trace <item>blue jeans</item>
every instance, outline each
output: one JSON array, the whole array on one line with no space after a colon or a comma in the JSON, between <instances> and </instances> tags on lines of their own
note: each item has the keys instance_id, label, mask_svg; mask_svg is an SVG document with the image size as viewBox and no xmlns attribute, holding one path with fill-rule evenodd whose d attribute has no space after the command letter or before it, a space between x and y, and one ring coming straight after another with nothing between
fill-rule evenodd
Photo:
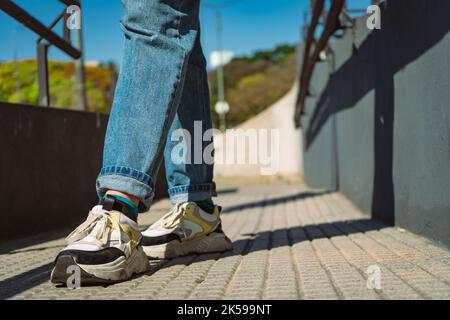
<instances>
[{"instance_id":1,"label":"blue jeans","mask_svg":"<svg viewBox=\"0 0 450 320\"><path fill-rule=\"evenodd\" d=\"M171 159L172 148L179 142L167 138L177 129L185 129L193 136L194 121L202 121L202 132L211 128L210 102L205 60L200 43L199 12L199 0L121 0L126 12L121 24L125 37L124 56L105 138L103 165L96 182L97 192L100 197L109 189L123 192L137 197L140 201L140 212L148 210L154 195L155 180L163 157L165 161L166 175L169 188L168 192L173 203L208 200L216 194L213 179L213 165L202 162L198 164L174 163ZM190 139L192 150L194 149L194 139ZM201 148L205 148L208 143L203 142Z\"/></svg>"}]
</instances>

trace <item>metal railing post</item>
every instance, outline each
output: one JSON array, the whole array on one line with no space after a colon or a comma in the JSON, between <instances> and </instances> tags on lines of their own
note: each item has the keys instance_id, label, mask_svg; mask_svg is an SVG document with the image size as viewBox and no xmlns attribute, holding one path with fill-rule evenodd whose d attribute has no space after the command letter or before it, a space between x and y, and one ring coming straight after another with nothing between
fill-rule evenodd
<instances>
[{"instance_id":1,"label":"metal railing post","mask_svg":"<svg viewBox=\"0 0 450 320\"><path fill-rule=\"evenodd\" d=\"M80 49L73 46L70 41L70 30L64 27L62 38L54 32L52 30L61 19L65 22L67 17L67 10L64 10L53 22L48 28L41 22L32 16L26 11L10 0L6 1L0 0L0 10L4 12L33 32L39 36L37 43L37 66L39 93L39 99L38 104L42 106L50 106L49 82L48 77L48 48L53 45L64 52L75 60L82 58L82 53ZM80 1L76 0L58 0L67 6L74 5L80 6ZM85 89L82 86L77 92Z\"/></svg>"},{"instance_id":2,"label":"metal railing post","mask_svg":"<svg viewBox=\"0 0 450 320\"><path fill-rule=\"evenodd\" d=\"M50 103L49 87L48 74L48 59L47 55L49 44L44 42L37 42L37 68L38 78L39 98L38 105L49 107Z\"/></svg>"},{"instance_id":3,"label":"metal railing post","mask_svg":"<svg viewBox=\"0 0 450 320\"><path fill-rule=\"evenodd\" d=\"M82 55L77 59L75 59L75 75L76 95L76 99L75 108L78 110L87 111L87 100L85 84L84 56ZM83 37L82 28L73 30L73 44L74 48L78 49L82 53L83 51Z\"/></svg>"}]
</instances>

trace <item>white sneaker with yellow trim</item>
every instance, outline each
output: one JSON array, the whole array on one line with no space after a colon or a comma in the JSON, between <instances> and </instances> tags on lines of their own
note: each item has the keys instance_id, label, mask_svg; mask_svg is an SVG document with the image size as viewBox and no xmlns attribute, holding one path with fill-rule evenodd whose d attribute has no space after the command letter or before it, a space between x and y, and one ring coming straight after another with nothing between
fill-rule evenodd
<instances>
[{"instance_id":1,"label":"white sneaker with yellow trim","mask_svg":"<svg viewBox=\"0 0 450 320\"><path fill-rule=\"evenodd\" d=\"M67 279L73 274L73 268L68 268L74 265L80 267L80 284L101 283L112 283L126 280L139 273L147 271L149 267L148 259L140 246L141 236L137 223L118 211L106 211L101 205L97 205L90 212L86 221L71 233L66 239L67 245L58 255L55 260L54 267L51 274L51 283L66 283Z\"/></svg>"},{"instance_id":2,"label":"white sneaker with yellow trim","mask_svg":"<svg viewBox=\"0 0 450 320\"><path fill-rule=\"evenodd\" d=\"M187 202L182 204L176 204L173 209L152 225L146 230L142 232L143 237L142 242L143 249L149 258L154 259L166 259L195 253L196 254L214 252L222 252L232 249L232 242L224 233L221 229L221 224L220 215L221 207L215 206L212 214L205 212L194 202Z\"/></svg>"}]
</instances>

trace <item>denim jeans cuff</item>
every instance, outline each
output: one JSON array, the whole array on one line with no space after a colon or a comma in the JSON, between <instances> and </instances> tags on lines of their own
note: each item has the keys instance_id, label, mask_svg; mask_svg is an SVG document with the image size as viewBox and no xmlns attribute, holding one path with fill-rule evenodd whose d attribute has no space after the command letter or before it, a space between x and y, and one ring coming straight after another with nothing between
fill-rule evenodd
<instances>
[{"instance_id":1,"label":"denim jeans cuff","mask_svg":"<svg viewBox=\"0 0 450 320\"><path fill-rule=\"evenodd\" d=\"M212 197L217 196L216 190L216 186L214 182L210 183L177 186L169 188L168 192L170 197L170 199L173 204L186 202L191 201L201 201L206 200Z\"/></svg>"},{"instance_id":2,"label":"denim jeans cuff","mask_svg":"<svg viewBox=\"0 0 450 320\"><path fill-rule=\"evenodd\" d=\"M138 171L134 169L120 166L113 166L111 167L106 167L102 168L98 177L97 178L96 187L98 196L101 199L107 190L114 190L126 193L137 197L140 201L139 212L144 212L149 209L154 195L153 183L151 178L146 174Z\"/></svg>"}]
</instances>

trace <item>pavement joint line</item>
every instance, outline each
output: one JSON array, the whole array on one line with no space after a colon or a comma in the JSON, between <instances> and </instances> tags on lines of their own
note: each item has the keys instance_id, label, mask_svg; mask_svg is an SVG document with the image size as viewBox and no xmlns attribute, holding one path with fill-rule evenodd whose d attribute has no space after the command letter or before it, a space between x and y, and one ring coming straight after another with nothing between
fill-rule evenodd
<instances>
[{"instance_id":1,"label":"pavement joint line","mask_svg":"<svg viewBox=\"0 0 450 320\"><path fill-rule=\"evenodd\" d=\"M294 250L293 246L294 246L293 236L293 232L292 228L289 228L288 215L291 211L288 210L289 207L293 207L292 202L285 202L285 212L286 214L284 215L285 219L285 224L288 228L288 241L290 249L289 252L291 257L291 261L295 277L297 295L298 299L303 299L305 295L304 295L301 284L301 276L298 270L299 268L297 260L295 259Z\"/></svg>"},{"instance_id":2,"label":"pavement joint line","mask_svg":"<svg viewBox=\"0 0 450 320\"><path fill-rule=\"evenodd\" d=\"M250 249L255 240L254 239L247 239L240 256L239 262L231 278L225 288L223 292L223 297L228 297L230 292L229 293L230 288L233 283L233 281L240 270L244 259L248 254L250 251ZM261 223L262 219L262 215L260 213L258 216L257 223L253 226L252 233L256 234ZM266 206L267 196L266 196L261 200L262 202L262 209ZM253 206L255 207L254 209L256 210L257 206Z\"/></svg>"},{"instance_id":3,"label":"pavement joint line","mask_svg":"<svg viewBox=\"0 0 450 320\"><path fill-rule=\"evenodd\" d=\"M377 261L376 257L373 256L367 249L362 246L361 245L361 244L354 240L354 238L352 234L348 234L347 238L351 241L359 248L368 255L368 256L372 258L376 265L381 265L385 268L397 278L403 282L404 284L410 288L420 296L427 299L427 295L420 291L419 291L412 285L397 273L391 268L387 266L386 265L383 261ZM366 232L360 230L353 227L351 223L349 223L348 225L347 223L347 228L353 229L357 231L358 231L358 233L367 238L372 240L371 238L367 236ZM330 209L334 207L330 205Z\"/></svg>"},{"instance_id":4,"label":"pavement joint line","mask_svg":"<svg viewBox=\"0 0 450 320\"><path fill-rule=\"evenodd\" d=\"M324 269L312 245L311 241L308 237L304 224L301 217L300 218L301 213L306 211L307 209L303 199L299 199L292 204L296 209L293 216L297 222L296 225L300 227L299 231L301 231L303 235L304 239L300 242L307 245L310 250L312 255L305 258L313 258L316 263L320 266L320 270L324 273L326 280L322 279L330 288L333 291L326 294L330 298L338 299L339 297L337 292L333 286L331 280ZM304 279L301 271L302 267L297 258L296 261L298 267L298 271L300 275L299 279L303 285L303 290L305 298L310 297L312 293L314 298L318 296L313 294L315 291L311 292L311 288L308 288L307 284L307 280L312 281L309 279ZM320 292L323 290L320 288ZM319 296L323 298L323 295ZM305 259L303 257L302 261ZM317 291L317 287L315 290ZM305 255L305 253L302 254Z\"/></svg>"},{"instance_id":5,"label":"pavement joint line","mask_svg":"<svg viewBox=\"0 0 450 320\"><path fill-rule=\"evenodd\" d=\"M184 266L182 269L180 269L178 273L176 273L166 281L164 285L160 286L158 290L155 292L153 296L156 298L171 282L172 281L178 277L181 273L187 267L193 263L195 263L195 259L196 261L197 259L195 255L193 255L192 260L190 260L189 264ZM172 260L165 260L166 262L165 266L166 265L171 265L175 259L170 259ZM165 267L162 267L155 271L153 274ZM195 289L194 287L191 292L188 294L191 294ZM237 219L236 218L235 216L233 220ZM198 254L197 257L199 257ZM215 259L216 261L218 260L216 259Z\"/></svg>"},{"instance_id":6,"label":"pavement joint line","mask_svg":"<svg viewBox=\"0 0 450 320\"><path fill-rule=\"evenodd\" d=\"M343 251L339 248L333 240L333 236L332 238L329 233L326 232L323 227L321 227L319 223L317 223L319 227L329 238L331 243L342 256L348 264L352 266L355 271L358 272L363 279L366 280L365 272L359 268L347 258ZM334 225L334 222L331 222L330 225L333 229L334 228L340 232L345 239L349 239L348 235L345 231ZM372 290L382 299L387 299L387 297L382 291L378 290ZM320 209L318 211L322 217L328 218L323 214L322 209ZM321 196L323 201L327 196L325 195Z\"/></svg>"},{"instance_id":7,"label":"pavement joint line","mask_svg":"<svg viewBox=\"0 0 450 320\"><path fill-rule=\"evenodd\" d=\"M273 211L272 211L265 206L266 212L264 213L270 216L270 230L269 237L267 243L267 247L266 260L264 273L262 287L260 297L261 300L264 296L265 291L267 287L267 282L269 277L269 273L272 254L272 246L273 236L274 215ZM280 199L273 204L271 205L275 206L280 203Z\"/></svg>"},{"instance_id":8,"label":"pavement joint line","mask_svg":"<svg viewBox=\"0 0 450 320\"><path fill-rule=\"evenodd\" d=\"M206 255L196 255L194 259L191 263L181 270L179 274L177 275L179 276L196 263L212 262L209 260L211 259L206 259L206 257L216 256L218 254L210 254ZM192 288L190 287L188 288L187 297L189 297L189 296L198 284L197 280L194 280L194 284ZM172 283L174 279L172 279L172 281L167 284L166 288ZM213 258L213 260L217 260L217 258ZM209 268L205 271L207 272L209 269Z\"/></svg>"},{"instance_id":9,"label":"pavement joint line","mask_svg":"<svg viewBox=\"0 0 450 320\"><path fill-rule=\"evenodd\" d=\"M259 229L262 223L263 219L263 213L267 204L267 197L263 197L260 201L262 205L260 209L255 205L249 208L250 214L249 212L247 222L251 220L254 215L257 214L256 222L253 227L249 228L247 234L251 235L246 241L246 243L241 252L241 256L239 260L239 263L233 275L233 277L240 272L240 268L245 261L243 260L251 253L251 249L256 242L256 238L260 230ZM243 225L243 228L248 227L247 223ZM243 230L241 227L241 232Z\"/></svg>"},{"instance_id":10,"label":"pavement joint line","mask_svg":"<svg viewBox=\"0 0 450 320\"><path fill-rule=\"evenodd\" d=\"M449 281L441 278L420 265L416 263L411 262L411 259L407 260L390 247L385 244L375 237L368 231L366 232L364 227L361 227L362 222L355 221L350 224L355 226L354 228L362 233L371 239L376 242L381 246L388 250L394 254L406 263L410 264L419 268L437 280L446 284L449 285ZM415 249L414 247L408 246L411 249ZM419 253L425 257L427 256L422 253ZM450 290L450 285L449 288Z\"/></svg>"},{"instance_id":11,"label":"pavement joint line","mask_svg":"<svg viewBox=\"0 0 450 320\"><path fill-rule=\"evenodd\" d=\"M22 240L0 244L0 279L8 281L21 278L20 284L8 287L0 280L0 293L11 299L209 299L436 299L450 299L450 251L425 238L408 231L400 233L399 229L370 220L370 215L364 214L341 193L309 189L298 186L282 186L275 188L270 186L238 187L234 193L219 194L219 204L225 208L222 217L225 232L235 243L233 251L190 256L167 260L153 260L150 270L125 282L108 286L86 287L76 290L57 287L48 281L47 271L39 272L46 264L51 263L63 240L51 234L37 242ZM382 268L382 291L366 289L366 267L373 264ZM142 226L150 224L170 207L169 200L160 200L151 214L144 214L139 218Z\"/></svg>"},{"instance_id":12,"label":"pavement joint line","mask_svg":"<svg viewBox=\"0 0 450 320\"><path fill-rule=\"evenodd\" d=\"M376 261L376 264L381 265L399 278L407 285L410 287L421 296L426 299L431 299L431 298L428 294L417 288L412 284L409 282L402 276L392 268L387 265L385 261L377 261L377 258L369 251L361 245L361 244L354 240L352 234L348 236L353 240L355 244L363 250ZM376 242L364 232L357 229L354 226L353 229L358 230L360 234L374 242ZM352 228L350 225L349 224L349 228ZM379 244L377 243L379 246L383 247ZM388 250L392 252L392 251L388 249Z\"/></svg>"},{"instance_id":13,"label":"pavement joint line","mask_svg":"<svg viewBox=\"0 0 450 320\"><path fill-rule=\"evenodd\" d=\"M181 272L181 271L188 266L195 258L195 256L191 255L190 256L186 256L181 258L177 258L169 260L160 268L151 274L152 275L156 274L159 271L171 266L177 266L180 264L174 265L175 262L176 264L176 260L187 260L187 264L186 264L177 272L170 276L164 284L158 288L154 294L154 297L158 297L156 296L169 284L171 280L175 279ZM145 276L145 275L146 274L142 275Z\"/></svg>"},{"instance_id":14,"label":"pavement joint line","mask_svg":"<svg viewBox=\"0 0 450 320\"><path fill-rule=\"evenodd\" d=\"M264 283L266 279L267 275L268 259L267 260L268 252L263 252L268 250L268 245L270 241L270 237L272 233L270 231L268 239L262 238L258 238L258 234L262 233L263 234L271 230L271 222L270 223L270 227L267 223L268 220L272 221L272 215L270 209L274 204L270 199L265 199L264 204L260 211L259 216L259 220L255 229L254 230L255 237L252 239L247 252L244 251L243 256L242 264L240 264L241 268L236 270L236 276L242 269L242 265L246 263L249 264L252 260L248 259L255 259L254 255L262 255L266 257L264 267L262 281L258 284L258 288L260 288L260 291L258 295L259 298L262 298ZM263 247L259 247L261 243L265 243ZM252 250L254 247L256 250Z\"/></svg>"},{"instance_id":15,"label":"pavement joint line","mask_svg":"<svg viewBox=\"0 0 450 320\"><path fill-rule=\"evenodd\" d=\"M365 234L374 241L378 243L381 246L393 253L402 260L409 264L419 268L420 269L437 280L446 284L450 287L448 283L448 281L443 280L435 274L426 269L420 265L409 260L407 260L397 252L391 248L369 233L366 232ZM355 221L355 225L359 226L359 223Z\"/></svg>"},{"instance_id":16,"label":"pavement joint line","mask_svg":"<svg viewBox=\"0 0 450 320\"><path fill-rule=\"evenodd\" d=\"M220 259L224 257L227 253L226 252L224 253L217 254L217 257L215 258L213 263L210 263L209 267L205 271L203 275L203 279L202 283L206 278L206 277L209 272L217 262ZM187 297L188 299L192 297L192 295L195 291L195 290L200 284L200 282L195 281L194 287L190 290ZM196 261L199 260L201 261L201 256L199 256L190 264L198 262ZM233 221L236 220L237 216L235 214L233 217Z\"/></svg>"},{"instance_id":17,"label":"pavement joint line","mask_svg":"<svg viewBox=\"0 0 450 320\"><path fill-rule=\"evenodd\" d=\"M325 272L334 291L339 300L344 298L344 296L342 292L336 285L334 281L334 279L330 271L326 265L325 265L323 260L320 254L319 253L314 239L310 233L307 227L305 227L304 229L307 237L311 244L311 246L316 257L317 257L321 267L324 271ZM306 213L309 214L311 208L307 205L308 199L307 197L304 204ZM303 219L299 217L300 224L304 226L304 224Z\"/></svg>"},{"instance_id":18,"label":"pavement joint line","mask_svg":"<svg viewBox=\"0 0 450 320\"><path fill-rule=\"evenodd\" d=\"M374 258L377 264L381 265L399 278L407 285L410 287L417 293L421 296L426 299L431 299L431 297L427 294L414 286L409 282L406 279L393 269L388 266L385 262L381 261L376 261L376 257L368 251L362 245L355 241L355 244L363 250L367 252L368 254Z\"/></svg>"},{"instance_id":19,"label":"pavement joint line","mask_svg":"<svg viewBox=\"0 0 450 320\"><path fill-rule=\"evenodd\" d=\"M359 251L363 253L365 257L370 259L371 263L376 264L380 264L372 257L371 257L365 248L363 248L350 237L347 235L345 238L347 241L357 248L358 248ZM406 282L401 278L390 270L386 268L385 272L387 271L389 275L390 275L399 281L405 286L414 292L416 292L420 297L420 295L411 285ZM339 227L339 223L335 226L340 230L342 230L342 232L347 233L345 230ZM361 268L361 272L363 271Z\"/></svg>"},{"instance_id":20,"label":"pavement joint line","mask_svg":"<svg viewBox=\"0 0 450 320\"><path fill-rule=\"evenodd\" d=\"M203 281L201 282L205 281L211 269L215 268L214 267L220 259L226 257L229 252L223 252L225 253L221 253L209 267L207 271L205 273L203 277ZM188 299L192 297L192 296L195 292L195 289L200 286L200 283L197 283L193 289L190 292L188 296ZM237 215L232 215L232 221L228 223L231 225L235 225L234 224L237 219ZM234 234L231 236L229 234L227 235L234 238ZM238 233L239 229L236 229L236 233ZM247 216L245 220L249 220Z\"/></svg>"},{"instance_id":21,"label":"pavement joint line","mask_svg":"<svg viewBox=\"0 0 450 320\"><path fill-rule=\"evenodd\" d=\"M404 242L399 241L403 246L407 247L411 250L413 250L413 249L417 251L425 258L427 258L445 266L449 266L449 264L436 259L433 257L422 252L423 251L417 250L412 246ZM425 271L433 275L439 279L440 279L440 281L444 282L449 285L450 285L450 279L444 279L439 277L438 275L434 274L427 269L423 267L418 264L416 264L417 266L421 268ZM382 234L385 236L391 239L392 240L398 240L389 234ZM379 241L378 241L381 245L383 243Z\"/></svg>"},{"instance_id":22,"label":"pavement joint line","mask_svg":"<svg viewBox=\"0 0 450 320\"><path fill-rule=\"evenodd\" d=\"M239 252L241 256L239 259L238 266L232 272L229 279L221 293L221 298L223 298L226 296L227 290L232 281L235 274L242 259L242 253L246 248L249 244L250 240L246 239L244 244ZM242 222L240 227L235 230L235 236L238 236L240 232L245 225L245 224L249 219L249 215L246 215L245 219L242 219L241 222ZM234 250L239 250L234 247L232 252L228 252L223 254L223 257L230 255L236 251ZM216 263L220 263L220 259L216 262Z\"/></svg>"},{"instance_id":23,"label":"pavement joint line","mask_svg":"<svg viewBox=\"0 0 450 320\"><path fill-rule=\"evenodd\" d=\"M396 227L391 226L391 227L384 229L380 230L380 232L394 240L401 242L406 245L414 249L419 251L433 260L438 261L446 265L450 265L450 253L439 243L434 243L430 240L425 238L420 237L413 233L405 230L404 233L400 233ZM439 251L440 254L447 256L447 258L441 258L440 255L435 255L431 254L430 250L425 250L427 249L421 247L426 245L432 249L432 252ZM411 241L416 243L420 242L418 247L413 246L410 241L409 243L405 238L407 238Z\"/></svg>"},{"instance_id":24,"label":"pavement joint line","mask_svg":"<svg viewBox=\"0 0 450 320\"><path fill-rule=\"evenodd\" d=\"M395 237L392 233L388 233L385 229L390 228L396 228L392 226L388 226L386 228L379 230L381 233L385 234L395 240L403 243L412 249L420 251L423 254L427 256L436 261L441 261L439 262L446 264L444 265L449 265L448 261L443 261L439 259L439 255L433 255L419 247L419 248L413 246L408 242L404 239L400 237ZM444 251L450 257L450 255L447 250L438 246L438 244L434 243L427 239L416 235L412 233L405 234L410 238L412 234L414 239L415 240L421 239L420 240L428 242L427 245L433 246L434 249L438 248L440 250ZM353 211L358 209L352 205L346 202L339 201L335 201L337 199L333 199L335 204L345 210L346 207ZM397 230L395 230L394 234L398 235ZM342 205L346 205L343 208ZM378 223L382 224L381 222Z\"/></svg>"},{"instance_id":25,"label":"pavement joint line","mask_svg":"<svg viewBox=\"0 0 450 320\"><path fill-rule=\"evenodd\" d=\"M357 272L364 281L366 280L364 274L362 274L360 270L351 263L346 258L335 244L333 243L331 235L326 231L323 225L323 222L319 222L316 217L317 215L312 216L310 210L306 213L309 217L315 224L322 234L326 236L326 240L336 251L345 262ZM314 211L317 212L319 216L329 223L329 217L323 214L322 210L324 209L317 203L319 198L326 197L320 195L311 199L311 206L313 206L317 209ZM340 234L337 236L346 236L346 234L339 230L338 230ZM375 293L380 298L384 298L377 290ZM341 288L342 295L345 297L345 295ZM332 277L333 277L332 271L330 272ZM340 289L337 283L336 286ZM331 224L328 226L332 226Z\"/></svg>"}]
</instances>

